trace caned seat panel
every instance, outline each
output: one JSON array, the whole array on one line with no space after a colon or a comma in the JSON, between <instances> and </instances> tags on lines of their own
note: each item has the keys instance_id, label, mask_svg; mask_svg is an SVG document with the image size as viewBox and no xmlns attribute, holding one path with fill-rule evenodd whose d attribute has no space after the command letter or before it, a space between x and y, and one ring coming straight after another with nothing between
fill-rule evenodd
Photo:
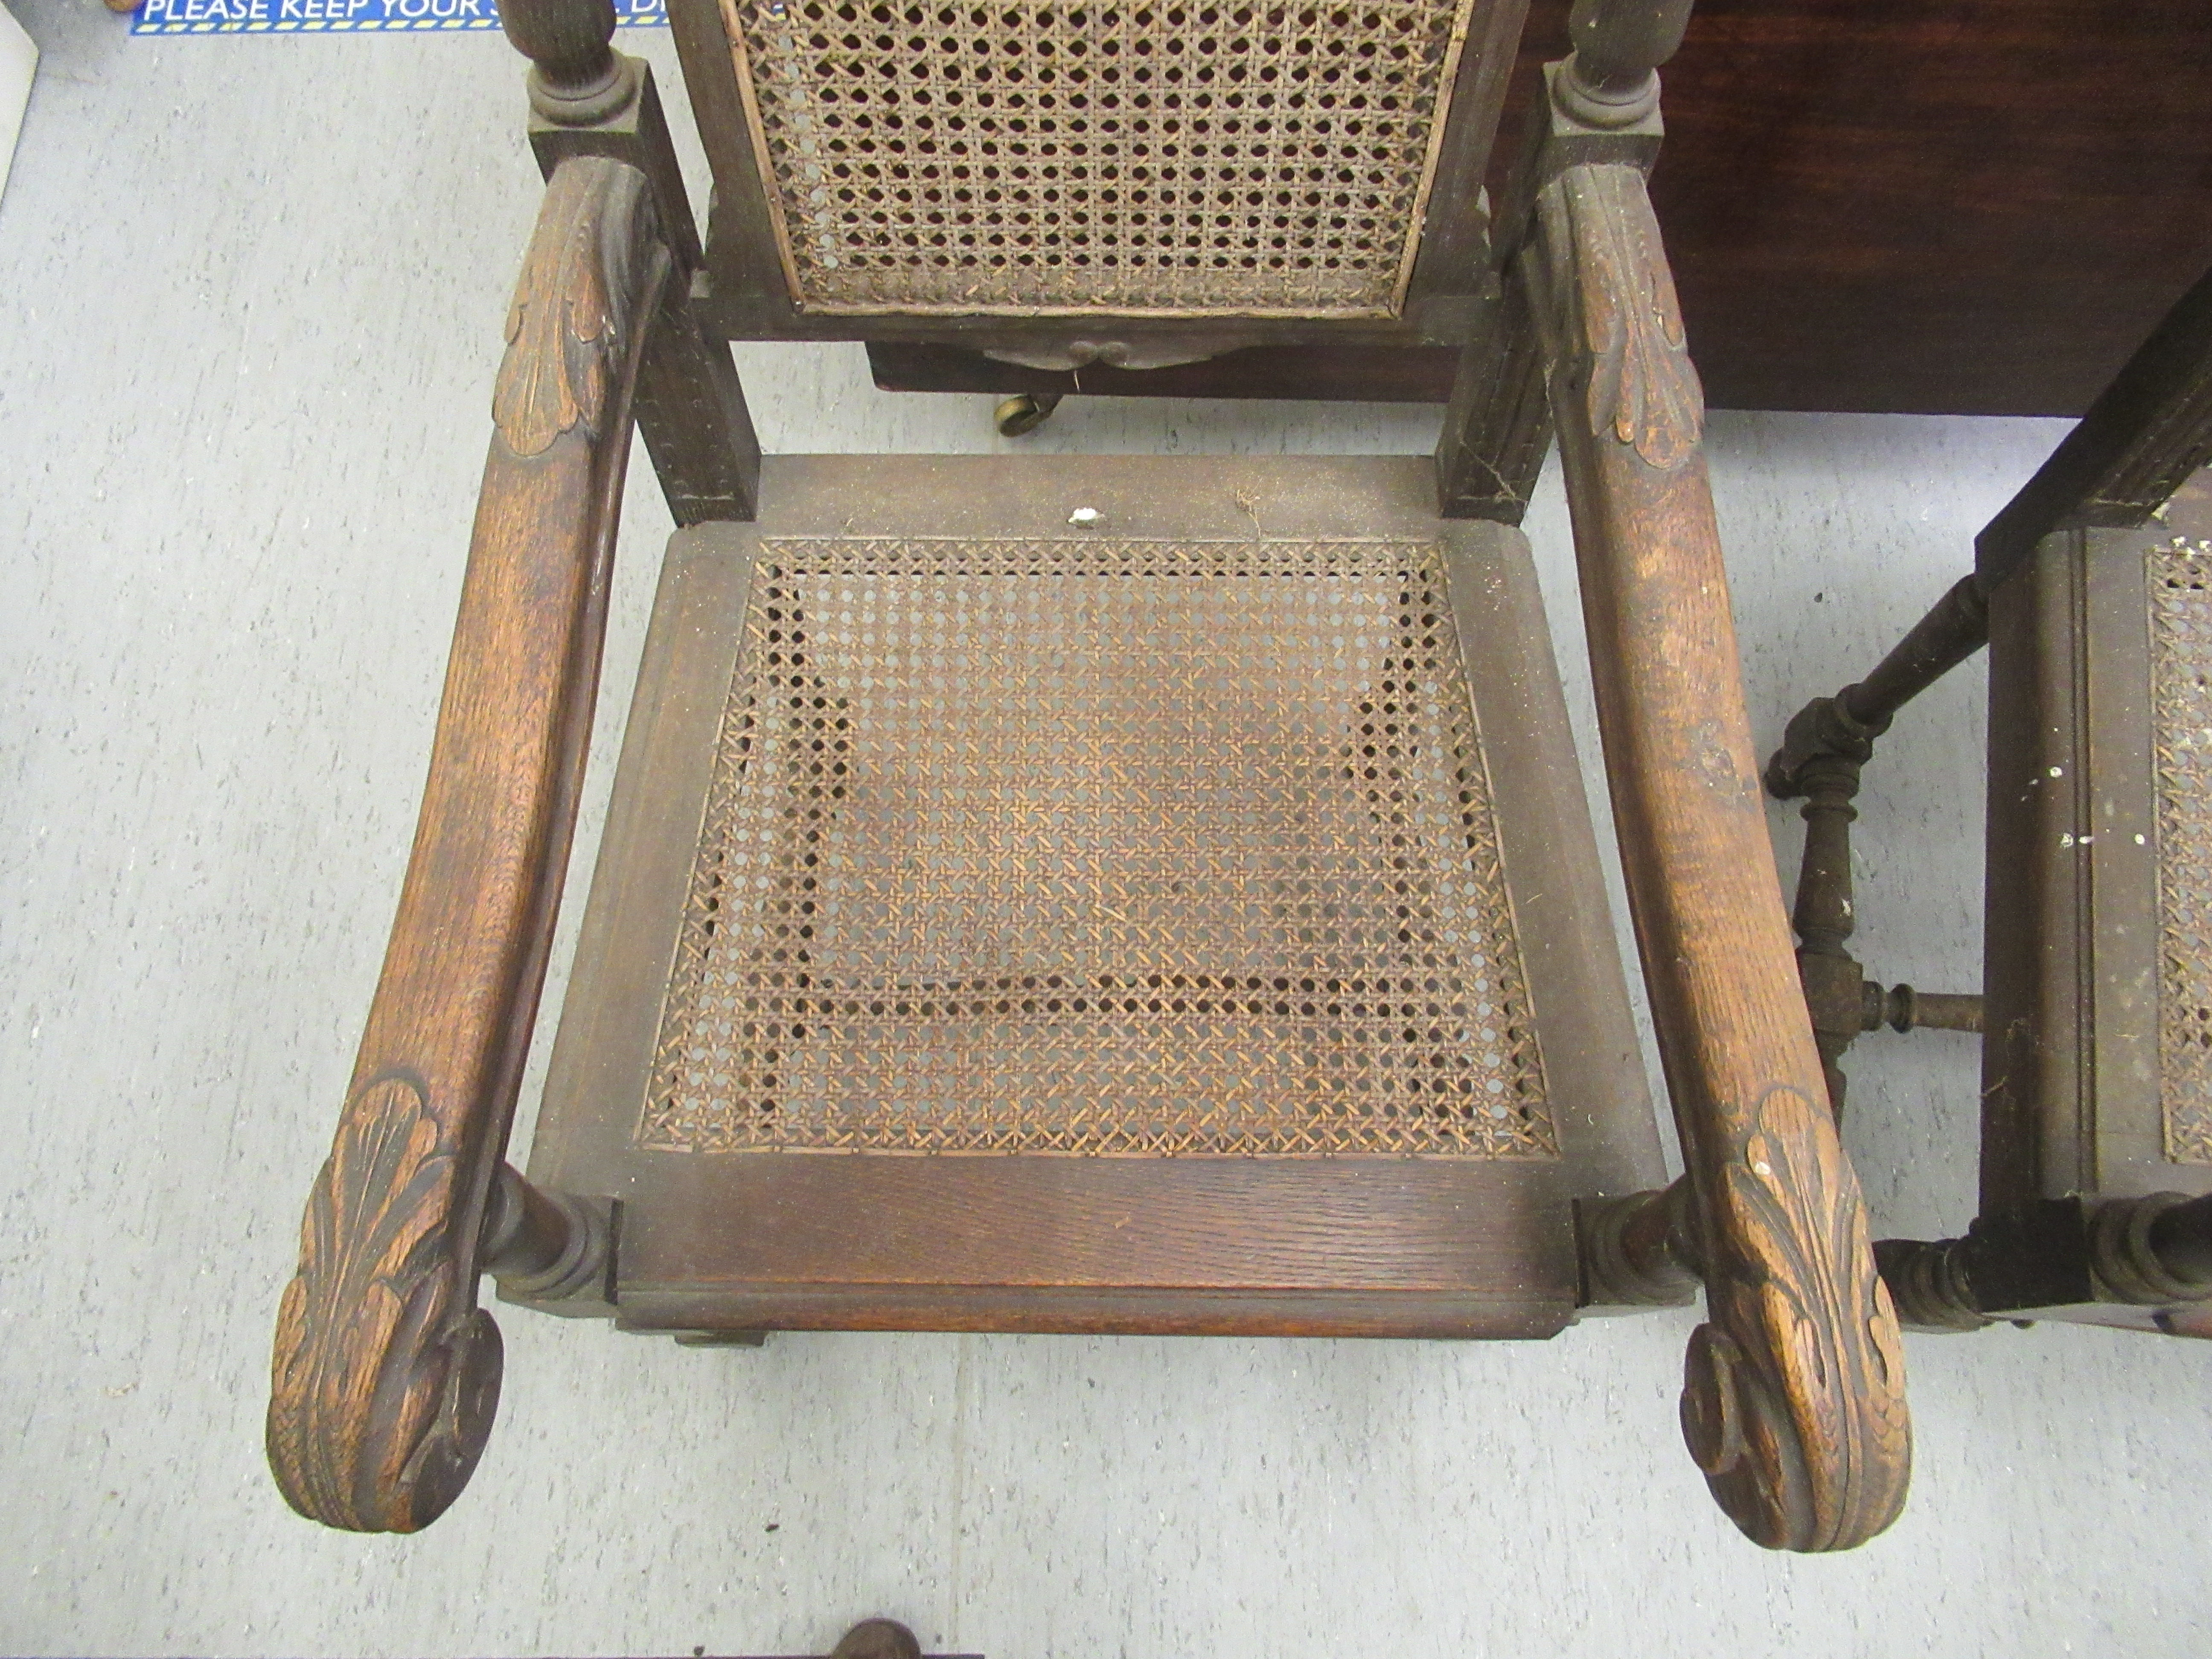
<instances>
[{"instance_id":1,"label":"caned seat panel","mask_svg":"<svg viewBox=\"0 0 2212 1659\"><path fill-rule=\"evenodd\" d=\"M1545 1158L1557 1153L1491 802L1436 541L1127 540L1066 530L1062 539L774 538L762 541L639 1144L712 1152L810 1147L901 1152L1310 1155L1332 1152Z\"/></svg>"},{"instance_id":2,"label":"caned seat panel","mask_svg":"<svg viewBox=\"0 0 2212 1659\"><path fill-rule=\"evenodd\" d=\"M1574 756L1524 546L1514 531L1435 520L1427 464L1404 459L778 459L762 524L684 532L671 551L532 1159L532 1178L623 1200L617 1310L652 1328L768 1325L1540 1334L1570 1316L1575 1292L1569 1200L1663 1178Z\"/></svg>"},{"instance_id":3,"label":"caned seat panel","mask_svg":"<svg viewBox=\"0 0 2212 1659\"><path fill-rule=\"evenodd\" d=\"M2166 1158L2175 1163L2212 1165L2212 538L2180 533L2154 544L2143 558L2151 646L2159 933L2158 1046Z\"/></svg>"}]
</instances>

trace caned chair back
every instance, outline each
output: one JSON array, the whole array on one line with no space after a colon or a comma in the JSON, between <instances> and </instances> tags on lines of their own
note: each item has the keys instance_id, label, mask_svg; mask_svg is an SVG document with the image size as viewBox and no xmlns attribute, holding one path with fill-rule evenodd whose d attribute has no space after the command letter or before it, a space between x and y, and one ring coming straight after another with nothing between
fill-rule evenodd
<instances>
[{"instance_id":1,"label":"caned chair back","mask_svg":"<svg viewBox=\"0 0 2212 1659\"><path fill-rule=\"evenodd\" d=\"M682 37L702 127L726 136L715 159L719 191L739 197L720 258L751 267L730 291L754 290L813 323L874 333L868 319L957 319L1003 338L1038 337L1035 319L1111 317L1165 325L1266 322L1309 333L1336 326L1450 334L1450 310L1435 302L1482 288L1479 189L1527 0L673 0L695 13ZM716 11L712 34L695 15Z\"/></svg>"}]
</instances>

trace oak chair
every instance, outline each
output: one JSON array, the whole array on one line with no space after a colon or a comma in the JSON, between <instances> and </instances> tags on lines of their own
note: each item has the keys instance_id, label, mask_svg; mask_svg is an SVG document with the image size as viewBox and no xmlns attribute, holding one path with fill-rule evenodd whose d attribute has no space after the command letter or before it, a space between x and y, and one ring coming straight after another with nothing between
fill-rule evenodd
<instances>
[{"instance_id":1,"label":"oak chair","mask_svg":"<svg viewBox=\"0 0 2212 1659\"><path fill-rule=\"evenodd\" d=\"M1866 679L1800 711L1765 773L1772 793L1806 800L1807 843L1796 909L1802 978L1833 1101L1844 1101L1841 1057L1861 1032L1930 1025L1983 1033L1980 1213L1962 1239L1880 1243L1881 1266L1908 1329L1972 1331L2001 1319L2055 1319L2212 1337L2212 275L2185 295L2033 478L1977 538L1975 566ZM1852 955L1851 805L1875 743L1910 698L1986 645L1990 672L1984 966L1980 995L1934 995L1866 980Z\"/></svg>"},{"instance_id":2,"label":"oak chair","mask_svg":"<svg viewBox=\"0 0 2212 1659\"><path fill-rule=\"evenodd\" d=\"M1480 189L1521 0L1387 0L1366 9L1029 3L1009 10L877 0L673 0L672 18L717 196L702 246L645 68L611 52L606 0L507 0L548 190L508 320L487 467L420 826L367 1034L280 1316L267 1443L280 1485L302 1514L359 1530L419 1528L457 1496L486 1443L501 1368L481 1273L511 1303L708 1343L811 1328L1536 1338L1589 1313L1707 1298L1688 1353L1681 1427L1723 1508L1767 1547L1844 1549L1881 1530L1903 1503L1909 1448L1897 1329L1826 1104L1765 834L1700 439L1703 410L1644 179L1660 143L1657 80L1688 6L1581 4L1513 192L1494 222ZM726 341L892 337L967 342L1027 361L1163 363L1269 341L1431 339L1462 350L1457 394L1436 458L760 457ZM632 419L676 517L526 1177L503 1161L574 821ZM1625 868L1687 1173L1667 1188L1572 745L1519 518L1557 420Z\"/></svg>"}]
</instances>

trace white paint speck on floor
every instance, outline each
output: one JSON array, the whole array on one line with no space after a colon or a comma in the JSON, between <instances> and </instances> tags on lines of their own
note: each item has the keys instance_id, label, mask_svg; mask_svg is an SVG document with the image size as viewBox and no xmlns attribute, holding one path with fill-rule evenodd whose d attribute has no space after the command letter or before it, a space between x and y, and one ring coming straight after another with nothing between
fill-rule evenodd
<instances>
[{"instance_id":1,"label":"white paint speck on floor","mask_svg":"<svg viewBox=\"0 0 2212 1659\"><path fill-rule=\"evenodd\" d=\"M1673 1424L1686 1316L1590 1325L1540 1346L812 1335L709 1352L505 1311L509 1384L492 1451L461 1504L422 1536L361 1540L316 1529L282 1506L258 1447L270 1325L359 1033L408 844L462 563L507 297L536 205L516 58L499 37L131 40L95 0L27 0L19 10L46 53L0 219L0 1651L64 1654L678 1654L817 1651L860 1613L901 1615L934 1648L1037 1656L2202 1655L2212 1650L2205 1572L2212 1352L2065 1328L1908 1342L1919 1460L1910 1510L1884 1539L1842 1559L1773 1558L1743 1542L1710 1504ZM1713 465L1761 743L1803 699L1858 672L1966 567L1971 537L2063 429L2053 422L1722 414L1712 421ZM1863 953L1878 977L1968 990L1978 969L1981 679L1970 667L1902 720L1870 776L1859 842ZM1847 1135L1884 1232L1956 1231L1970 1216L1976 1074L1969 1039L1929 1034L1863 1042ZM856 347L740 349L763 437L781 450L988 450L988 399L877 394ZM1072 401L1027 447L1152 452L1413 451L1431 441L1433 410ZM639 458L580 867L587 868L666 517ZM1553 483L1529 520L1591 756L1564 511ZM667 37L626 33L674 90ZM1775 811L1784 876L1795 876L1795 817Z\"/></svg>"}]
</instances>

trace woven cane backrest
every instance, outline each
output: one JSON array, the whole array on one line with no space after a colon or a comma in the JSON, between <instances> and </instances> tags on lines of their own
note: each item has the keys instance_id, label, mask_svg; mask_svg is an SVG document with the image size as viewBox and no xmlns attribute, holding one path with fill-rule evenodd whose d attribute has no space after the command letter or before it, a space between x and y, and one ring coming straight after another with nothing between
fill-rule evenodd
<instances>
[{"instance_id":1,"label":"woven cane backrest","mask_svg":"<svg viewBox=\"0 0 2212 1659\"><path fill-rule=\"evenodd\" d=\"M1377 0L1288 6L1253 0L719 0L748 133L792 300L811 314L1121 315L1164 318L1393 319L1402 310L1426 222L1458 204L1434 200L1441 157L1486 145L1503 68L1525 0Z\"/></svg>"}]
</instances>

